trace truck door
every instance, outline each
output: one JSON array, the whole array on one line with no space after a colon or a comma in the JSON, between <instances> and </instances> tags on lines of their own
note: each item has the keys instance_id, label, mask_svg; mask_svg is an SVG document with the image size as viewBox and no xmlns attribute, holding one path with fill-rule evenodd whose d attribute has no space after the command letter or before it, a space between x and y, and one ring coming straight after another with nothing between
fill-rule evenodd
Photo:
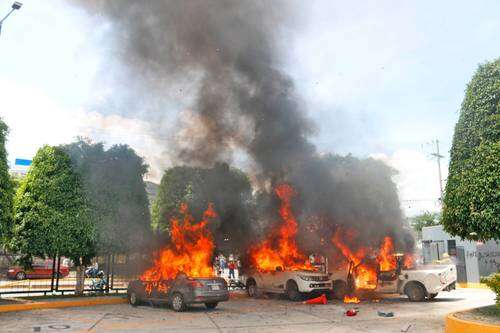
<instances>
[{"instance_id":1,"label":"truck door","mask_svg":"<svg viewBox=\"0 0 500 333\"><path fill-rule=\"evenodd\" d=\"M263 276L264 283L264 287L269 290L275 290L277 285L278 281L279 274L280 272L276 270L272 271L270 271L265 274L265 276Z\"/></svg>"},{"instance_id":2,"label":"truck door","mask_svg":"<svg viewBox=\"0 0 500 333\"><path fill-rule=\"evenodd\" d=\"M285 289L286 279L287 281L287 275L285 272L281 271L277 270L279 271L275 271L272 275L271 284L271 288L276 291L281 291Z\"/></svg>"},{"instance_id":3,"label":"truck door","mask_svg":"<svg viewBox=\"0 0 500 333\"><path fill-rule=\"evenodd\" d=\"M399 275L396 270L391 270L393 271L386 271L380 272L379 271L376 291L378 292L385 293L397 293L398 285L398 275Z\"/></svg>"}]
</instances>

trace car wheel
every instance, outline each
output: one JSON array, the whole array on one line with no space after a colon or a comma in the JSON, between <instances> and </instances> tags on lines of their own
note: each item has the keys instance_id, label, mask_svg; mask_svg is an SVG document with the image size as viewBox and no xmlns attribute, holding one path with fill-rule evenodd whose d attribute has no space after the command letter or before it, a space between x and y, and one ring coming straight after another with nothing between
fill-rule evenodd
<instances>
[{"instance_id":1,"label":"car wheel","mask_svg":"<svg viewBox=\"0 0 500 333\"><path fill-rule=\"evenodd\" d=\"M253 281L252 281L248 283L247 288L247 292L249 297L253 297L251 298L257 297L257 286L255 282Z\"/></svg>"},{"instance_id":2,"label":"car wheel","mask_svg":"<svg viewBox=\"0 0 500 333\"><path fill-rule=\"evenodd\" d=\"M16 280L22 280L26 279L26 273L21 271L22 272L18 272L15 277L16 277Z\"/></svg>"},{"instance_id":3,"label":"car wheel","mask_svg":"<svg viewBox=\"0 0 500 333\"><path fill-rule=\"evenodd\" d=\"M345 296L348 292L348 287L346 282L341 280L335 280L333 284L333 293L335 298L341 300L343 300Z\"/></svg>"},{"instance_id":4,"label":"car wheel","mask_svg":"<svg viewBox=\"0 0 500 333\"><path fill-rule=\"evenodd\" d=\"M182 294L178 293L176 293L172 296L172 300L171 302L173 310L177 312L181 312L185 310L186 309L186 305L183 297Z\"/></svg>"},{"instance_id":5,"label":"car wheel","mask_svg":"<svg viewBox=\"0 0 500 333\"><path fill-rule=\"evenodd\" d=\"M297 283L294 281L288 281L286 287L286 293L289 299L293 301L299 301L301 297L301 295L298 289Z\"/></svg>"},{"instance_id":6,"label":"car wheel","mask_svg":"<svg viewBox=\"0 0 500 333\"><path fill-rule=\"evenodd\" d=\"M425 300L425 288L420 285L416 283L409 283L405 288L405 293L408 297L410 301L415 302L421 302L421 301Z\"/></svg>"},{"instance_id":7,"label":"car wheel","mask_svg":"<svg viewBox=\"0 0 500 333\"><path fill-rule=\"evenodd\" d=\"M205 306L209 309L215 309L217 307L218 303L219 302L213 302L209 303L205 303Z\"/></svg>"},{"instance_id":8,"label":"car wheel","mask_svg":"<svg viewBox=\"0 0 500 333\"><path fill-rule=\"evenodd\" d=\"M432 293L431 294L430 293L428 297L429 299L433 299L439 294L437 293Z\"/></svg>"},{"instance_id":9,"label":"car wheel","mask_svg":"<svg viewBox=\"0 0 500 333\"><path fill-rule=\"evenodd\" d=\"M140 303L139 299L137 295L136 292L132 291L128 294L128 300L131 305L135 307L136 306Z\"/></svg>"}]
</instances>

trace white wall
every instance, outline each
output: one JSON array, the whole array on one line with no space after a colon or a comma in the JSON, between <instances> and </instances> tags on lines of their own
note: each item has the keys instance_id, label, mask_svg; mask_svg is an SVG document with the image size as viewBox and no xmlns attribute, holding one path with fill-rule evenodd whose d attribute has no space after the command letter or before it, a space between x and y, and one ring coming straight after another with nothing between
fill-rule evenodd
<instances>
[{"instance_id":1,"label":"white wall","mask_svg":"<svg viewBox=\"0 0 500 333\"><path fill-rule=\"evenodd\" d=\"M425 227L422 230L422 241L430 240L431 241L444 241L445 252L448 252L447 245L447 240L456 240L456 247L463 247L464 249L466 270L467 278L467 282L474 283L479 283L480 279L477 250L476 242L462 240L458 237L454 237L450 235L444 231L442 225L437 225L439 226Z\"/></svg>"}]
</instances>

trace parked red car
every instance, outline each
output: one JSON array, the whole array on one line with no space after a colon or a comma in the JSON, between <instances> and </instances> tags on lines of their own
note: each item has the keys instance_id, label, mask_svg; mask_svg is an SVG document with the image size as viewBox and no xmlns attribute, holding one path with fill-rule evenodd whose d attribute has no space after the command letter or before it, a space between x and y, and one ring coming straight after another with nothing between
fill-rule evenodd
<instances>
[{"instance_id":1,"label":"parked red car","mask_svg":"<svg viewBox=\"0 0 500 333\"><path fill-rule=\"evenodd\" d=\"M7 277L11 279L22 280L29 278L51 278L52 276L53 261L49 259L45 260L42 260L38 262L34 262L31 269L25 269L20 266L15 266L9 267L7 273ZM61 265L59 271L59 277L65 277L69 275L69 267Z\"/></svg>"}]
</instances>

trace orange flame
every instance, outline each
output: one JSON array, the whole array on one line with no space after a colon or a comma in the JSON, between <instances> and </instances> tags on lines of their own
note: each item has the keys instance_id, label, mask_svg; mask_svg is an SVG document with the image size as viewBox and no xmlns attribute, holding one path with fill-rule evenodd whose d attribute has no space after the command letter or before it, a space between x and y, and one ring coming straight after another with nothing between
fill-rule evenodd
<instances>
[{"instance_id":1,"label":"orange flame","mask_svg":"<svg viewBox=\"0 0 500 333\"><path fill-rule=\"evenodd\" d=\"M333 244L342 252L343 256L349 260L354 266L354 274L356 287L360 289L375 289L377 285L377 276L376 269L367 265L362 264L362 260L364 259L366 255L370 250L361 246L355 254L343 241L342 238L346 236L349 237L354 237L350 231L348 235L343 235L339 228L335 233L332 239Z\"/></svg>"},{"instance_id":2,"label":"orange flame","mask_svg":"<svg viewBox=\"0 0 500 333\"><path fill-rule=\"evenodd\" d=\"M179 273L184 273L190 277L210 277L214 275L213 269L211 261L215 247L213 237L207 226L210 219L217 217L211 202L203 215L203 219L197 224L193 224L194 218L189 214L187 204L182 203L180 207L180 212L183 216L182 222L176 218L171 219L171 244L162 249L156 255L153 266L147 270L141 275L140 280L145 282L147 292L150 293L154 288L165 293L168 289L168 281L176 278Z\"/></svg>"},{"instance_id":3,"label":"orange flame","mask_svg":"<svg viewBox=\"0 0 500 333\"><path fill-rule=\"evenodd\" d=\"M415 266L415 259L413 255L411 254L406 254L405 253L403 262L403 266L405 269L409 269Z\"/></svg>"},{"instance_id":4,"label":"orange flame","mask_svg":"<svg viewBox=\"0 0 500 333\"><path fill-rule=\"evenodd\" d=\"M314 267L308 261L305 255L298 249L295 238L298 230L298 226L297 221L292 211L291 202L292 197L296 195L295 190L288 184L280 184L275 189L275 193L281 201L279 212L281 219L281 223L279 227L271 232L268 238L267 238L259 244L250 248L249 255L251 264L260 271L264 271L275 270L277 266L287 270L314 270Z\"/></svg>"},{"instance_id":5,"label":"orange flame","mask_svg":"<svg viewBox=\"0 0 500 333\"><path fill-rule=\"evenodd\" d=\"M383 240L377 259L379 263L381 271L390 271L396 269L397 264L396 263L396 259L394 255L394 249L393 242L391 237L385 236Z\"/></svg>"},{"instance_id":6,"label":"orange flame","mask_svg":"<svg viewBox=\"0 0 500 333\"><path fill-rule=\"evenodd\" d=\"M347 296L344 296L343 302L346 303L353 303L357 304L361 302L360 301L358 297L354 296L350 296L346 295Z\"/></svg>"},{"instance_id":7,"label":"orange flame","mask_svg":"<svg viewBox=\"0 0 500 333\"><path fill-rule=\"evenodd\" d=\"M339 249L343 256L351 262L354 267L353 272L356 288L374 290L377 286L378 278L377 273L377 269L381 271L391 271L396 269L397 265L397 260L395 255L393 241L391 237L385 236L377 252L368 247L359 247L355 253L347 244L346 240L350 241L356 234L351 230L345 230L337 229L332 239L332 243ZM411 255L405 254L403 267L411 267L413 259ZM366 256L370 253L378 253L375 261Z\"/></svg>"}]
</instances>

